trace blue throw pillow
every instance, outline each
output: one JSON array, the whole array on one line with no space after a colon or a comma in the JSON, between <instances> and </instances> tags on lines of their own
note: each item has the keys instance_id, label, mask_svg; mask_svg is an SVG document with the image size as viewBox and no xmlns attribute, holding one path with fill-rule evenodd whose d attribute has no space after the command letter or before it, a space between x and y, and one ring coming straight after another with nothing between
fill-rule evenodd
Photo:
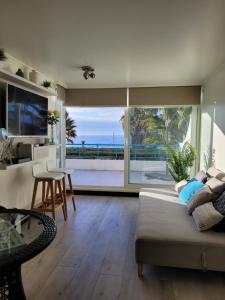
<instances>
[{"instance_id":1,"label":"blue throw pillow","mask_svg":"<svg viewBox=\"0 0 225 300\"><path fill-rule=\"evenodd\" d=\"M181 191L179 195L179 199L185 203L187 203L196 192L204 186L204 184L202 182L198 181L192 181L190 182L184 186L184 187Z\"/></svg>"},{"instance_id":2,"label":"blue throw pillow","mask_svg":"<svg viewBox=\"0 0 225 300\"><path fill-rule=\"evenodd\" d=\"M192 178L189 180L188 179L188 183L190 183L198 180L194 177Z\"/></svg>"}]
</instances>

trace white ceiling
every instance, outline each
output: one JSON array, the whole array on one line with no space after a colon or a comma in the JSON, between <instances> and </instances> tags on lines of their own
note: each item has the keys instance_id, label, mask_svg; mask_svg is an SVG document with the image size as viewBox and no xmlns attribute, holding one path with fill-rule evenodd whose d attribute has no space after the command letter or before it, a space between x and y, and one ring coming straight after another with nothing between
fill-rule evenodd
<instances>
[{"instance_id":1,"label":"white ceiling","mask_svg":"<svg viewBox=\"0 0 225 300\"><path fill-rule=\"evenodd\" d=\"M111 0L61 0L40 0L36 1L24 0L17 1L9 0L5 1L0 0L1 7L0 28L0 45L7 49L12 55L55 79L63 82L69 87L85 88L96 87L158 86L165 85L185 85L200 84L213 71L225 61L225 0ZM85 81L79 67L87 64L93 66L96 70L96 79Z\"/></svg>"}]
</instances>

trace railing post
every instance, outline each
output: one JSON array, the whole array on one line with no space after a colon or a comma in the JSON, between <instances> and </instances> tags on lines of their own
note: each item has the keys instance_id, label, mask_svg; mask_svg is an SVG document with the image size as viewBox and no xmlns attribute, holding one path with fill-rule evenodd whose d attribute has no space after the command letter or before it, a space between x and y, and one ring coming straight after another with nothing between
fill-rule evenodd
<instances>
[{"instance_id":1,"label":"railing post","mask_svg":"<svg viewBox=\"0 0 225 300\"><path fill-rule=\"evenodd\" d=\"M134 159L135 161L137 157L136 148L136 144L134 144Z\"/></svg>"},{"instance_id":2,"label":"railing post","mask_svg":"<svg viewBox=\"0 0 225 300\"><path fill-rule=\"evenodd\" d=\"M97 155L96 156L98 160L99 157L99 144L95 144L97 145Z\"/></svg>"}]
</instances>

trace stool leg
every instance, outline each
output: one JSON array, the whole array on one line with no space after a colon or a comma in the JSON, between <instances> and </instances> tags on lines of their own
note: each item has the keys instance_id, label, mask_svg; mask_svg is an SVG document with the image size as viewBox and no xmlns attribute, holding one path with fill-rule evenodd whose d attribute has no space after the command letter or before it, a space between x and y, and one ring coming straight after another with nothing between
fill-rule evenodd
<instances>
[{"instance_id":1,"label":"stool leg","mask_svg":"<svg viewBox=\"0 0 225 300\"><path fill-rule=\"evenodd\" d=\"M44 210L46 203L45 204L46 196L46 183L44 180L42 183L42 204L43 210Z\"/></svg>"},{"instance_id":2,"label":"stool leg","mask_svg":"<svg viewBox=\"0 0 225 300\"><path fill-rule=\"evenodd\" d=\"M57 181L57 183L58 187L61 200L63 203L62 209L63 209L64 220L66 221L67 219L67 214L66 210L64 197L60 181Z\"/></svg>"},{"instance_id":3,"label":"stool leg","mask_svg":"<svg viewBox=\"0 0 225 300\"><path fill-rule=\"evenodd\" d=\"M34 209L35 202L36 198L36 196L38 185L38 181L39 180L35 179L34 184L33 193L32 197L31 210ZM30 229L31 222L31 218L29 218L28 222L27 226L28 224L28 229Z\"/></svg>"},{"instance_id":4,"label":"stool leg","mask_svg":"<svg viewBox=\"0 0 225 300\"><path fill-rule=\"evenodd\" d=\"M33 209L35 204L36 196L38 185L38 181L36 178L34 184L33 193L32 200L31 209Z\"/></svg>"},{"instance_id":5,"label":"stool leg","mask_svg":"<svg viewBox=\"0 0 225 300\"><path fill-rule=\"evenodd\" d=\"M72 200L74 211L76 211L76 206L75 202L73 189L72 184L71 176L72 175L68 174L67 173L68 179L70 190L70 192L72 196Z\"/></svg>"},{"instance_id":6,"label":"stool leg","mask_svg":"<svg viewBox=\"0 0 225 300\"><path fill-rule=\"evenodd\" d=\"M54 187L54 183L52 179L49 183L50 185L51 200L52 210L52 216L55 221L55 202Z\"/></svg>"},{"instance_id":7,"label":"stool leg","mask_svg":"<svg viewBox=\"0 0 225 300\"><path fill-rule=\"evenodd\" d=\"M64 203L66 214L66 218L67 216L67 206L66 191L65 176L64 176L62 180L63 187L63 191Z\"/></svg>"},{"instance_id":8,"label":"stool leg","mask_svg":"<svg viewBox=\"0 0 225 300\"><path fill-rule=\"evenodd\" d=\"M141 278L143 277L143 264L140 264L139 262L138 267L138 277Z\"/></svg>"},{"instance_id":9,"label":"stool leg","mask_svg":"<svg viewBox=\"0 0 225 300\"><path fill-rule=\"evenodd\" d=\"M46 197L45 200L46 198L46 202L45 207L47 207L47 201L49 198L50 184L49 180L47 183Z\"/></svg>"}]
</instances>

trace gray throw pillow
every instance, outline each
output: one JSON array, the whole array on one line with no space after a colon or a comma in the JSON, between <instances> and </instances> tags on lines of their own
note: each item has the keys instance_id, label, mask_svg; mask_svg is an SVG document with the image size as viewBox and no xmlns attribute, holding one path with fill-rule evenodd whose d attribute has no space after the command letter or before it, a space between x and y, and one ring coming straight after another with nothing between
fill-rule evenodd
<instances>
[{"instance_id":1,"label":"gray throw pillow","mask_svg":"<svg viewBox=\"0 0 225 300\"><path fill-rule=\"evenodd\" d=\"M225 216L225 192L223 192L220 196L220 197L216 199L213 203L214 206L217 211L221 213L221 214Z\"/></svg>"},{"instance_id":2,"label":"gray throw pillow","mask_svg":"<svg viewBox=\"0 0 225 300\"><path fill-rule=\"evenodd\" d=\"M210 187L210 188L213 193L217 193L219 196L224 190L225 192L225 182L219 180L219 179L213 177L209 179L206 183L206 185Z\"/></svg>"},{"instance_id":3,"label":"gray throw pillow","mask_svg":"<svg viewBox=\"0 0 225 300\"><path fill-rule=\"evenodd\" d=\"M224 217L224 216L217 211L214 207L212 203L213 202L209 202L197 207L194 211L192 215L198 231L204 231L209 229L220 222Z\"/></svg>"},{"instance_id":4,"label":"gray throw pillow","mask_svg":"<svg viewBox=\"0 0 225 300\"><path fill-rule=\"evenodd\" d=\"M213 201L215 198L215 196L210 189L209 186L204 186L204 187L196 192L191 198L188 202L187 205L187 209L189 214L191 215L195 208L205 203Z\"/></svg>"},{"instance_id":5,"label":"gray throw pillow","mask_svg":"<svg viewBox=\"0 0 225 300\"><path fill-rule=\"evenodd\" d=\"M215 168L216 167L211 167L206 171L208 172L206 172L208 176L217 178L218 179L222 181L225 181L225 173L220 170Z\"/></svg>"}]
</instances>

